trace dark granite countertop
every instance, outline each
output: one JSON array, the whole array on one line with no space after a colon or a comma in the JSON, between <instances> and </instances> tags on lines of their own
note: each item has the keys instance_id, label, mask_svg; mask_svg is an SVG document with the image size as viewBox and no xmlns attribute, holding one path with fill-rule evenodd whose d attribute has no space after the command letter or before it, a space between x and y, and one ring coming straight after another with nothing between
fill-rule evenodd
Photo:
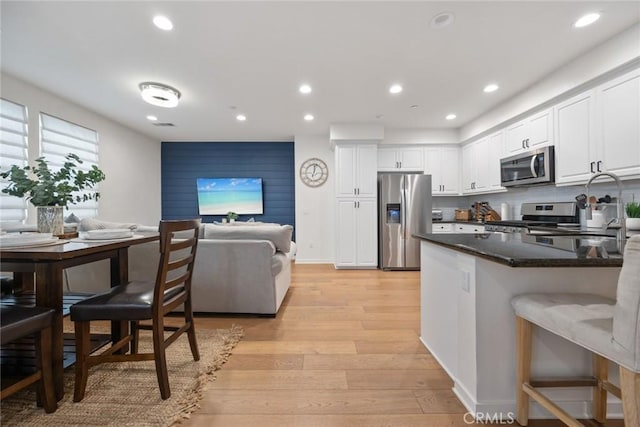
<instances>
[{"instance_id":1,"label":"dark granite countertop","mask_svg":"<svg viewBox=\"0 0 640 427\"><path fill-rule=\"evenodd\" d=\"M596 236L540 235L533 235L521 233L490 233L468 234L443 233L441 234L413 234L417 238L458 251L470 254L512 267L620 267L622 263L622 254L618 252L615 238Z\"/></svg>"}]
</instances>

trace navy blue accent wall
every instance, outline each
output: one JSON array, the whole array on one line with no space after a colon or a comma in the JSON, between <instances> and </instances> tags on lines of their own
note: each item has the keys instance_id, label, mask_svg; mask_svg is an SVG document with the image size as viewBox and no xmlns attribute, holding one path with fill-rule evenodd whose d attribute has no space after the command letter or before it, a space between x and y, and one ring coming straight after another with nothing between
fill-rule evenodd
<instances>
[{"instance_id":1,"label":"navy blue accent wall","mask_svg":"<svg viewBox=\"0 0 640 427\"><path fill-rule=\"evenodd\" d=\"M295 199L294 142L163 142L161 147L162 219L184 219L198 217L198 208L196 178L227 178L260 177L263 181L263 215L241 215L239 220L246 220L252 217L259 221L293 225L295 231ZM203 222L219 221L223 216L208 216L202 216Z\"/></svg>"}]
</instances>

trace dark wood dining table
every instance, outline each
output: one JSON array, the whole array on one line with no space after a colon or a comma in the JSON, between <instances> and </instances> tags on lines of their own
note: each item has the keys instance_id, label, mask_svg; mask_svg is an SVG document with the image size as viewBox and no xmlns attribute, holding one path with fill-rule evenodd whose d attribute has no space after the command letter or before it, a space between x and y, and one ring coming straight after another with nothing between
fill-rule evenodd
<instances>
[{"instance_id":1,"label":"dark wood dining table","mask_svg":"<svg viewBox=\"0 0 640 427\"><path fill-rule=\"evenodd\" d=\"M105 241L73 239L56 245L18 248L0 248L0 271L13 272L16 279L35 277L35 295L36 305L55 309L56 313L52 329L52 354L53 374L57 399L59 400L64 396L63 377L64 367L63 294L63 269L106 259L110 259L110 282L112 286L128 283L128 250L131 246L159 240L159 233L137 233L131 238ZM111 339L116 339L123 333L122 328L126 328L127 324L112 323Z\"/></svg>"}]
</instances>

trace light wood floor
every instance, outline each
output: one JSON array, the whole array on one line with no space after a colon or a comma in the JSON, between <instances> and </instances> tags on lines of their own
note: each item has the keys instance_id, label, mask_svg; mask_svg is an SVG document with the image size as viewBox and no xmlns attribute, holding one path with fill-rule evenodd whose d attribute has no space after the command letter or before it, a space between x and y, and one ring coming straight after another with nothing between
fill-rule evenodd
<instances>
[{"instance_id":1,"label":"light wood floor","mask_svg":"<svg viewBox=\"0 0 640 427\"><path fill-rule=\"evenodd\" d=\"M244 327L245 335L204 395L200 407L184 424L191 427L218 426L232 427L239 426L281 427L356 426L464 427L468 425L464 418L465 409L451 391L452 381L419 341L419 272L385 272L374 270L336 270L330 265L294 265L291 288L276 318L198 316L196 328L226 328L235 323ZM531 421L533 427L558 427L564 425L555 421ZM611 422L607 426L621 427L623 422Z\"/></svg>"}]
</instances>

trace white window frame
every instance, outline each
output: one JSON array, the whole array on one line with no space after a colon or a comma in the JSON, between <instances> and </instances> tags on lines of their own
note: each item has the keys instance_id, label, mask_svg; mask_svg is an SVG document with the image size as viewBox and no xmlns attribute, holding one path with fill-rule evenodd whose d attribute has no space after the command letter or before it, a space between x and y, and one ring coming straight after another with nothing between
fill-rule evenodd
<instances>
[{"instance_id":1,"label":"white window frame","mask_svg":"<svg viewBox=\"0 0 640 427\"><path fill-rule=\"evenodd\" d=\"M40 156L45 157L53 171L61 168L65 160L65 156L70 153L76 154L83 162L80 166L83 171L89 171L93 165L99 166L99 143L98 132L46 113L40 111ZM66 216L72 213L80 219L97 217L98 213L98 200L89 200L68 206L68 211L64 211ZM80 194L98 191L98 184L94 188L78 193Z\"/></svg>"},{"instance_id":2,"label":"white window frame","mask_svg":"<svg viewBox=\"0 0 640 427\"><path fill-rule=\"evenodd\" d=\"M0 171L6 172L13 164L23 168L28 162L28 111L26 106L5 99L0 97ZM27 199L0 193L0 222L24 223L27 217ZM8 180L0 179L0 189L7 188Z\"/></svg>"}]
</instances>

